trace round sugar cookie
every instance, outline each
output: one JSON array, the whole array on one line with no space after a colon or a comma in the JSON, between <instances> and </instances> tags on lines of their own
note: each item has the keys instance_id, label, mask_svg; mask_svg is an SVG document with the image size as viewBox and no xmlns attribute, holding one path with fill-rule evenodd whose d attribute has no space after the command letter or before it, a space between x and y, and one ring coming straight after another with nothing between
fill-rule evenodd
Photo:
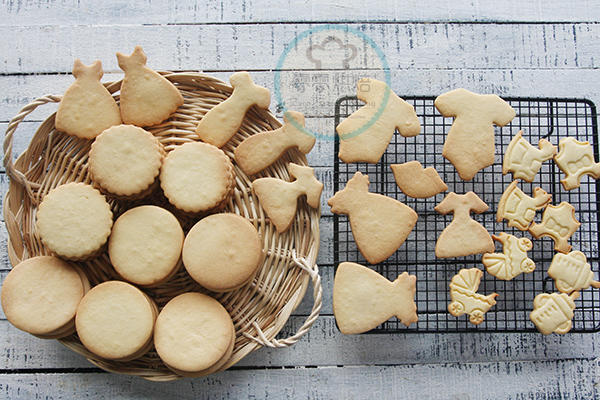
<instances>
[{"instance_id":1,"label":"round sugar cookie","mask_svg":"<svg viewBox=\"0 0 600 400\"><path fill-rule=\"evenodd\" d=\"M262 259L261 242L260 237L255 227L247 219L235 214L225 213L211 215L197 222L188 233L184 242L182 258L185 267L190 276L201 285L210 290L220 292L232 290L243 285L253 278Z\"/></svg>"},{"instance_id":2,"label":"round sugar cookie","mask_svg":"<svg viewBox=\"0 0 600 400\"><path fill-rule=\"evenodd\" d=\"M157 352L162 361L170 368L181 374L192 376L208 373L215 368L224 364L230 356L235 338L235 333L232 320L226 309L216 300L209 296L189 291L170 300L161 311L155 324L154 344Z\"/></svg>"},{"instance_id":3,"label":"round sugar cookie","mask_svg":"<svg viewBox=\"0 0 600 400\"><path fill-rule=\"evenodd\" d=\"M92 181L105 191L117 196L128 197L142 196L150 189L159 173L162 162L164 151L158 139L144 129L131 125L118 125L105 130L92 143L89 155L89 165Z\"/></svg>"},{"instance_id":4,"label":"round sugar cookie","mask_svg":"<svg viewBox=\"0 0 600 400\"><path fill-rule=\"evenodd\" d=\"M75 321L78 335L84 346L91 352L106 359L125 361L141 357L151 347L154 324L157 316L156 306L145 294L131 284L119 281L107 281L92 288L84 297L78 307Z\"/></svg>"},{"instance_id":5,"label":"round sugar cookie","mask_svg":"<svg viewBox=\"0 0 600 400\"><path fill-rule=\"evenodd\" d=\"M167 199L177 208L188 213L197 213L220 208L225 205L233 189L234 181L234 173L233 166L229 158L223 151L212 145L200 142L190 142L177 147L168 154L163 163L160 176L161 186Z\"/></svg>"},{"instance_id":6,"label":"round sugar cookie","mask_svg":"<svg viewBox=\"0 0 600 400\"><path fill-rule=\"evenodd\" d=\"M73 266L57 257L49 256L37 256L23 261L14 267L5 278L2 288L1 299L2 307L7 319L17 328L32 334L57 338L67 336L74 332L73 321L79 304L88 286L87 278Z\"/></svg>"},{"instance_id":7,"label":"round sugar cookie","mask_svg":"<svg viewBox=\"0 0 600 400\"><path fill-rule=\"evenodd\" d=\"M42 241L51 251L64 258L76 260L85 259L95 255L106 242L111 230L113 222L111 209L104 196L91 186L83 183L68 183L51 190L43 199L37 210L36 228Z\"/></svg>"},{"instance_id":8,"label":"round sugar cookie","mask_svg":"<svg viewBox=\"0 0 600 400\"><path fill-rule=\"evenodd\" d=\"M115 221L109 241L108 250L111 262L117 272L125 279L133 283L145 286L154 285L168 279L176 270L179 263L184 238L184 234L179 222L173 214L162 208L150 205L145 205L128 210Z\"/></svg>"}]
</instances>

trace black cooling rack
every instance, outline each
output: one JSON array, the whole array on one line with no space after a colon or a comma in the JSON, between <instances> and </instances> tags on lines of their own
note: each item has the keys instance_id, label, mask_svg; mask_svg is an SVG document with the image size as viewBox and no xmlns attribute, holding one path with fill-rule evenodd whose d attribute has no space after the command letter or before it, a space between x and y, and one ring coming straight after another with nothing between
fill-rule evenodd
<instances>
[{"instance_id":1,"label":"black cooling rack","mask_svg":"<svg viewBox=\"0 0 600 400\"><path fill-rule=\"evenodd\" d=\"M516 111L516 116L508 126L495 128L496 151L495 164L480 171L472 181L466 182L459 178L452 164L441 156L444 140L453 120L442 116L434 107L435 96L402 97L414 106L422 126L421 135L407 139L396 133L379 164L356 163L346 164L337 158L340 143L335 142L334 169L334 191L342 189L356 170L368 174L370 181L370 191L384 194L401 201L413 208L420 215L417 224L404 244L387 260L371 267L392 281L404 271L417 276L416 302L420 321L407 328L394 318L373 329L372 333L415 332L528 332L537 330L529 318L535 296L540 293L556 291L553 280L546 275L554 253L552 238L534 239L529 233L510 228L505 222L497 223L495 217L498 202L504 190L512 180L512 174L502 175L503 154L513 135L522 129L524 138L535 146L542 137L557 145L561 137L569 136L592 143L596 161L599 153L596 107L590 100L550 98L505 98ZM522 274L509 281L498 280L486 272L479 255L448 259L437 259L434 252L437 237L452 220L452 214L445 216L435 213L434 208L450 190L462 195L471 189L491 207L485 214L470 214L493 234L503 232L530 238L535 246L528 254L536 263L536 270L529 274ZM532 184L520 181L519 187L530 196L534 187L539 186L553 195L552 204L568 201L574 206L581 225L570 241L574 250L585 252L597 279L599 268L599 240L600 222L598 217L600 185L589 176L583 177L580 188L565 192L560 183L561 172L553 161L546 161ZM497 304L486 313L484 322L477 326L469 324L467 314L456 318L447 312L450 279L461 269L476 267L485 272L478 290L481 294L498 293ZM448 191L427 199L414 199L403 194L396 185L390 165L418 159L424 167L433 166L448 186ZM581 292L581 296L576 302L572 332L595 332L600 330L600 290L591 288ZM334 260L336 267L340 262L349 261L369 265L358 251L351 232L348 217L334 215ZM335 125L363 105L356 97L343 97L336 102ZM537 213L535 221L541 221L541 212ZM498 243L496 251L502 253L502 248Z\"/></svg>"}]
</instances>

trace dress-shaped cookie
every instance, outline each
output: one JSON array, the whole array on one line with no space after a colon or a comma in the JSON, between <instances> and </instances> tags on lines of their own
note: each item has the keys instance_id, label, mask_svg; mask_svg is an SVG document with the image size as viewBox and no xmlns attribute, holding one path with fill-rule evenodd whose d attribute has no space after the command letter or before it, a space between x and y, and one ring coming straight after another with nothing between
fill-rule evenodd
<instances>
[{"instance_id":1,"label":"dress-shaped cookie","mask_svg":"<svg viewBox=\"0 0 600 400\"><path fill-rule=\"evenodd\" d=\"M595 280L593 271L591 270L591 266L587 261L585 254L579 251L573 251L567 254L558 253L554 255L552 262L548 270L548 275L554 279L556 286L559 291L567 294L576 291L589 288L591 286L595 288L600 288L600 282Z\"/></svg>"},{"instance_id":2,"label":"dress-shaped cookie","mask_svg":"<svg viewBox=\"0 0 600 400\"><path fill-rule=\"evenodd\" d=\"M534 190L534 197L527 196L517 185L516 179L505 190L499 202L496 221L500 222L505 218L508 222L509 226L514 227L523 231L527 230L533 221L536 211L545 208L551 200L553 196L537 186Z\"/></svg>"},{"instance_id":3,"label":"dress-shaped cookie","mask_svg":"<svg viewBox=\"0 0 600 400\"><path fill-rule=\"evenodd\" d=\"M572 320L574 313L575 305L574 300L579 297L579 292L574 292L570 295L559 293L551 293L553 294L544 293L537 295L534 300L534 309L530 314L530 320L535 324L537 328L542 334L547 335L553 333L564 334L570 331L572 327Z\"/></svg>"},{"instance_id":4,"label":"dress-shaped cookie","mask_svg":"<svg viewBox=\"0 0 600 400\"><path fill-rule=\"evenodd\" d=\"M482 271L476 268L462 269L451 279L450 288L450 294L451 302L448 306L448 310L450 314L457 317L468 313L470 322L475 325L480 324L484 319L484 315L490 308L496 304L497 293L493 293L488 296L476 293L483 275Z\"/></svg>"},{"instance_id":5,"label":"dress-shaped cookie","mask_svg":"<svg viewBox=\"0 0 600 400\"><path fill-rule=\"evenodd\" d=\"M525 237L519 238L509 234L502 232L499 236L491 235L494 240L503 244L503 253L487 253L483 255L482 262L486 268L487 272L499 279L506 280L510 280L522 273L530 273L534 271L536 266L534 261L527 257L527 251L531 250L533 246L532 241Z\"/></svg>"},{"instance_id":6,"label":"dress-shaped cookie","mask_svg":"<svg viewBox=\"0 0 600 400\"><path fill-rule=\"evenodd\" d=\"M364 77L357 82L357 97L366 104L353 113L339 124L336 128L340 140L339 153L339 158L346 163L359 162L377 163L385 151L396 129L405 137L417 136L420 132L420 123L413 106L396 95L384 82Z\"/></svg>"},{"instance_id":7,"label":"dress-shaped cookie","mask_svg":"<svg viewBox=\"0 0 600 400\"><path fill-rule=\"evenodd\" d=\"M452 221L442 232L437 241L435 249L435 253L438 258L445 258L465 256L473 254L486 253L493 252L495 248L491 237L486 229L479 223L474 220L470 217L470 212L482 213L489 208L474 192L469 192L463 195L458 195L452 191L434 208L437 212L444 215L453 212L454 216Z\"/></svg>"},{"instance_id":8,"label":"dress-shaped cookie","mask_svg":"<svg viewBox=\"0 0 600 400\"><path fill-rule=\"evenodd\" d=\"M582 175L590 175L595 179L600 178L600 163L594 162L593 148L589 142L580 142L571 137L560 139L559 146L559 152L555 157L555 161L558 166L565 174L565 178L560 180L565 190L570 190L579 187Z\"/></svg>"},{"instance_id":9,"label":"dress-shaped cookie","mask_svg":"<svg viewBox=\"0 0 600 400\"><path fill-rule=\"evenodd\" d=\"M323 188L323 184L316 179L313 168L290 163L287 167L291 177L296 179L292 182L287 182L283 180L269 177L257 179L252 182L252 188L265 212L275 226L278 232L285 232L291 225L296 214L297 205L297 201L300 196L305 195L307 200L308 205L314 208L318 208L320 203L320 198Z\"/></svg>"},{"instance_id":10,"label":"dress-shaped cookie","mask_svg":"<svg viewBox=\"0 0 600 400\"><path fill-rule=\"evenodd\" d=\"M78 58L74 63L73 72L76 80L66 91L60 103L57 111L55 123L56 129L67 134L87 139L92 139L109 127L122 123L119 108L112 96L100 81L103 75L102 65L99 60L88 66L84 65Z\"/></svg>"},{"instance_id":11,"label":"dress-shaped cookie","mask_svg":"<svg viewBox=\"0 0 600 400\"><path fill-rule=\"evenodd\" d=\"M539 171L543 162L552 159L556 152L556 147L545 139L541 139L538 144L539 149L531 145L527 140L522 137L522 131L519 131L513 138L509 144L503 159L503 175L512 172L514 179L522 179L532 183L536 175Z\"/></svg>"},{"instance_id":12,"label":"dress-shaped cookie","mask_svg":"<svg viewBox=\"0 0 600 400\"><path fill-rule=\"evenodd\" d=\"M460 177L464 180L471 180L479 170L494 164L494 124L501 126L508 124L515 117L515 110L506 102L496 95L480 95L464 89L456 89L436 97L435 105L439 112L446 117L455 117L444 144L442 155L454 165Z\"/></svg>"},{"instance_id":13,"label":"dress-shaped cookie","mask_svg":"<svg viewBox=\"0 0 600 400\"><path fill-rule=\"evenodd\" d=\"M420 162L415 160L401 164L392 164L391 167L398 187L407 195L414 198L426 198L434 196L439 193L447 190L447 186L441 178L435 169L431 167L423 168Z\"/></svg>"},{"instance_id":14,"label":"dress-shaped cookie","mask_svg":"<svg viewBox=\"0 0 600 400\"><path fill-rule=\"evenodd\" d=\"M401 202L383 195L368 192L369 184L369 177L357 171L353 177L349 180L344 189L335 193L333 197L328 200L332 212L336 214L345 214L349 215L351 229L358 248L361 253L369 263L375 264L385 260L395 252L404 242L416 224L418 216L416 212Z\"/></svg>"},{"instance_id":15,"label":"dress-shaped cookie","mask_svg":"<svg viewBox=\"0 0 600 400\"><path fill-rule=\"evenodd\" d=\"M560 252L565 253L569 252L572 246L568 244L568 240L579 227L580 223L575 217L575 208L570 204L563 201L558 206L548 205L544 211L541 223L534 223L529 227L529 231L535 238L539 238L543 236L549 236L554 240L555 244L554 249Z\"/></svg>"},{"instance_id":16,"label":"dress-shaped cookie","mask_svg":"<svg viewBox=\"0 0 600 400\"><path fill-rule=\"evenodd\" d=\"M182 95L172 83L155 71L146 66L147 57L140 46L136 46L132 54L128 56L117 52L118 65L125 73L120 92L120 104L121 116L124 123L140 126L151 126L161 123L177 110L184 102Z\"/></svg>"},{"instance_id":17,"label":"dress-shaped cookie","mask_svg":"<svg viewBox=\"0 0 600 400\"><path fill-rule=\"evenodd\" d=\"M375 328L382 323L395 316L406 326L418 322L417 309L414 299L416 291L416 277L405 272L399 275L395 281L391 282L376 272L359 264L348 262L339 264L335 276L333 294L333 309L338 327L343 334L359 334Z\"/></svg>"}]
</instances>

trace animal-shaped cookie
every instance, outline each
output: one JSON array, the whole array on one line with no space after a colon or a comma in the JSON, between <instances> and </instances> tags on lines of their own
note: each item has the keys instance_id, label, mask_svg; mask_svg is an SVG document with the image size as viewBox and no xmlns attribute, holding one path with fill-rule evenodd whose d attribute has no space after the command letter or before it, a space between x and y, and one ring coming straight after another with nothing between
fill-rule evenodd
<instances>
[{"instance_id":1,"label":"animal-shaped cookie","mask_svg":"<svg viewBox=\"0 0 600 400\"><path fill-rule=\"evenodd\" d=\"M536 211L545 208L552 199L552 195L537 186L534 190L534 197L527 196L517 185L516 179L507 187L500 199L497 212L496 221L500 222L505 218L508 222L509 226L514 227L523 231L527 230L533 221Z\"/></svg>"},{"instance_id":2,"label":"animal-shaped cookie","mask_svg":"<svg viewBox=\"0 0 600 400\"><path fill-rule=\"evenodd\" d=\"M369 78L361 78L357 84L357 97L366 104L353 113L339 124L336 128L340 140L338 157L346 163L359 162L377 163L386 149L396 129L405 137L417 136L420 132L420 123L413 106L396 95L384 82Z\"/></svg>"},{"instance_id":3,"label":"animal-shaped cookie","mask_svg":"<svg viewBox=\"0 0 600 400\"><path fill-rule=\"evenodd\" d=\"M572 320L574 313L575 305L574 300L579 297L579 292L574 292L570 295L559 293L543 293L536 296L533 303L534 308L530 315L530 319L541 333L545 335L553 333L564 334L570 331L572 327Z\"/></svg>"},{"instance_id":4,"label":"animal-shaped cookie","mask_svg":"<svg viewBox=\"0 0 600 400\"><path fill-rule=\"evenodd\" d=\"M535 176L539 171L543 162L552 159L556 152L556 147L547 140L543 139L539 140L538 145L539 149L531 145L527 140L522 137L522 131L519 131L513 138L509 144L503 159L503 175L512 172L514 179L522 179L529 182L533 182Z\"/></svg>"},{"instance_id":5,"label":"animal-shaped cookie","mask_svg":"<svg viewBox=\"0 0 600 400\"><path fill-rule=\"evenodd\" d=\"M557 288L560 292L567 293L589 288L591 286L595 288L600 288L600 282L593 279L594 275L584 253L577 251L573 251L567 254L558 253L554 255L550 266L548 270L548 275L554 279Z\"/></svg>"},{"instance_id":6,"label":"animal-shaped cookie","mask_svg":"<svg viewBox=\"0 0 600 400\"><path fill-rule=\"evenodd\" d=\"M569 252L572 246L568 244L568 240L579 227L580 223L575 217L575 208L570 204L563 201L558 206L548 205L544 211L541 223L534 223L528 228L530 233L536 238L547 236L551 237L555 241L554 249L560 252L565 253Z\"/></svg>"},{"instance_id":7,"label":"animal-shaped cookie","mask_svg":"<svg viewBox=\"0 0 600 400\"><path fill-rule=\"evenodd\" d=\"M305 119L302 113L294 111L287 111L284 115L284 124L279 128L250 136L238 145L234 151L236 164L248 175L252 175L268 167L281 157L284 152L291 148L296 148L302 153L307 154L311 151L317 139L304 130L305 123Z\"/></svg>"},{"instance_id":8,"label":"animal-shaped cookie","mask_svg":"<svg viewBox=\"0 0 600 400\"><path fill-rule=\"evenodd\" d=\"M589 142L581 142L571 137L561 138L559 145L559 152L554 158L556 163L565 175L561 182L566 191L579 187L582 175L590 175L595 179L600 178L600 163L595 162L594 158L593 149Z\"/></svg>"},{"instance_id":9,"label":"animal-shaped cookie","mask_svg":"<svg viewBox=\"0 0 600 400\"><path fill-rule=\"evenodd\" d=\"M395 281L391 282L376 272L359 264L348 262L343 262L338 266L334 281L333 296L333 308L338 328L344 334L359 334L375 328L382 323L395 316L406 326L418 322L417 309L414 299L416 291L416 277L405 272L399 275Z\"/></svg>"},{"instance_id":10,"label":"animal-shaped cookie","mask_svg":"<svg viewBox=\"0 0 600 400\"><path fill-rule=\"evenodd\" d=\"M476 268L469 269L461 269L458 274L454 275L450 284L450 294L451 302L448 306L448 310L450 314L457 317L467 313L469 316L469 320L472 324L477 325L483 322L485 313L496 304L497 293L493 293L489 295L484 295L476 293L483 275L482 271Z\"/></svg>"},{"instance_id":11,"label":"animal-shaped cookie","mask_svg":"<svg viewBox=\"0 0 600 400\"><path fill-rule=\"evenodd\" d=\"M446 258L464 256L475 254L493 252L495 247L491 238L487 230L479 223L474 220L470 217L470 212L482 213L489 208L474 192L471 191L462 195L458 195L453 192L449 193L435 208L437 212L444 215L451 212L455 214L452 221L442 232L437 241L435 249L435 253L438 258Z\"/></svg>"},{"instance_id":12,"label":"animal-shaped cookie","mask_svg":"<svg viewBox=\"0 0 600 400\"><path fill-rule=\"evenodd\" d=\"M402 245L414 227L418 217L417 213L406 205L392 198L379 194L369 193L369 177L357 171L348 182L343 190L337 192L328 202L333 213L349 215L351 229L358 248L361 253L369 263L376 264L388 258Z\"/></svg>"},{"instance_id":13,"label":"animal-shaped cookie","mask_svg":"<svg viewBox=\"0 0 600 400\"><path fill-rule=\"evenodd\" d=\"M446 117L455 117L444 144L442 155L454 165L460 177L464 180L471 180L479 170L494 164L494 124L501 126L508 124L515 117L515 110L506 102L496 95L480 95L464 89L455 89L437 97L434 104L440 113Z\"/></svg>"},{"instance_id":14,"label":"animal-shaped cookie","mask_svg":"<svg viewBox=\"0 0 600 400\"><path fill-rule=\"evenodd\" d=\"M56 129L67 134L87 139L93 139L103 131L115 125L121 124L121 117L119 108L112 96L100 81L103 75L102 65L100 61L95 61L92 65L86 66L78 59L74 61L73 72L76 80L66 91L59 105L56 115L55 123Z\"/></svg>"},{"instance_id":15,"label":"animal-shaped cookie","mask_svg":"<svg viewBox=\"0 0 600 400\"><path fill-rule=\"evenodd\" d=\"M491 235L494 240L503 244L503 253L487 253L483 255L482 262L486 268L487 272L499 279L506 280L510 280L522 273L530 273L534 271L536 266L533 260L527 257L527 251L531 250L533 246L532 241L525 237L519 238L503 232L498 235Z\"/></svg>"},{"instance_id":16,"label":"animal-shaped cookie","mask_svg":"<svg viewBox=\"0 0 600 400\"><path fill-rule=\"evenodd\" d=\"M136 46L132 54L128 56L121 53L116 53L119 66L125 73L120 92L120 104L121 116L124 123L140 126L149 126L158 124L164 121L184 103L184 99L178 89L168 80L155 71L146 66L147 57L140 46Z\"/></svg>"},{"instance_id":17,"label":"animal-shaped cookie","mask_svg":"<svg viewBox=\"0 0 600 400\"><path fill-rule=\"evenodd\" d=\"M233 92L228 98L211 109L205 114L197 125L196 132L202 141L209 143L218 147L225 145L238 130L242 124L243 120L248 109L254 105L264 109L268 108L270 104L270 93L268 89L254 84L248 72L236 72L230 78L230 82L233 88Z\"/></svg>"},{"instance_id":18,"label":"animal-shaped cookie","mask_svg":"<svg viewBox=\"0 0 600 400\"><path fill-rule=\"evenodd\" d=\"M252 182L252 188L265 212L280 233L286 231L290 226L296 213L297 205L297 201L300 196L306 195L308 205L314 208L319 207L323 184L315 178L313 168L306 166L301 166L290 162L287 167L291 177L296 179L290 182L275 178L270 177L257 179Z\"/></svg>"},{"instance_id":19,"label":"animal-shaped cookie","mask_svg":"<svg viewBox=\"0 0 600 400\"><path fill-rule=\"evenodd\" d=\"M408 196L416 198L425 198L430 197L447 190L447 186L434 168L430 167L424 169L419 161L415 160L401 164L392 164L391 167L398 187Z\"/></svg>"}]
</instances>

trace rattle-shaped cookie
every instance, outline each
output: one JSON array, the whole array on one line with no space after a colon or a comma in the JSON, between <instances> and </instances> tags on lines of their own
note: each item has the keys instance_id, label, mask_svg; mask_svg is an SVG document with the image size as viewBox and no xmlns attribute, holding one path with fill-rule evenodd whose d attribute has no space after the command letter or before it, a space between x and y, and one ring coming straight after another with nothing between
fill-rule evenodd
<instances>
[{"instance_id":1,"label":"rattle-shaped cookie","mask_svg":"<svg viewBox=\"0 0 600 400\"><path fill-rule=\"evenodd\" d=\"M544 211L541 223L534 223L528 228L530 233L536 238L544 236L548 236L553 239L555 244L554 249L560 252L565 253L569 252L572 246L568 244L568 240L579 227L580 223L575 217L575 208L570 204L563 201L558 206L548 205Z\"/></svg>"},{"instance_id":2,"label":"rattle-shaped cookie","mask_svg":"<svg viewBox=\"0 0 600 400\"><path fill-rule=\"evenodd\" d=\"M314 208L319 207L321 193L324 185L315 178L313 168L292 163L288 163L288 169L291 177L296 179L292 182L287 182L281 179L268 177L256 179L252 183L252 188L265 212L275 226L277 231L281 233L287 230L290 226L296 213L297 205L297 201L300 196L306 195L308 205Z\"/></svg>"},{"instance_id":3,"label":"rattle-shaped cookie","mask_svg":"<svg viewBox=\"0 0 600 400\"><path fill-rule=\"evenodd\" d=\"M554 279L556 286L559 291L567 294L576 291L589 288L591 286L595 288L600 288L600 282L594 279L594 275L584 253L577 251L573 251L567 254L558 253L554 255L550 266L548 270L548 275Z\"/></svg>"},{"instance_id":4,"label":"rattle-shaped cookie","mask_svg":"<svg viewBox=\"0 0 600 400\"><path fill-rule=\"evenodd\" d=\"M514 227L523 231L527 230L533 221L536 211L547 206L553 196L537 186L534 190L534 198L527 195L517 186L517 182L515 179L506 189L500 199L496 217L496 221L500 223L503 219L507 219L509 226Z\"/></svg>"},{"instance_id":5,"label":"rattle-shaped cookie","mask_svg":"<svg viewBox=\"0 0 600 400\"><path fill-rule=\"evenodd\" d=\"M339 124L336 128L340 141L338 158L347 163L360 162L377 163L385 151L396 129L405 137L417 136L421 129L419 120L413 106L399 97L389 88L385 82L369 78L362 78L357 83L357 98L367 104L357 110Z\"/></svg>"},{"instance_id":6,"label":"rattle-shaped cookie","mask_svg":"<svg viewBox=\"0 0 600 400\"><path fill-rule=\"evenodd\" d=\"M487 296L477 293L480 282L483 275L482 271L476 268L469 269L461 269L458 274L454 275L450 284L450 294L451 302L448 306L448 310L450 314L457 317L467 313L469 316L469 320L472 324L477 325L483 322L485 313L496 304L497 293L493 293Z\"/></svg>"},{"instance_id":7,"label":"rattle-shaped cookie","mask_svg":"<svg viewBox=\"0 0 600 400\"><path fill-rule=\"evenodd\" d=\"M569 295L562 293L543 293L536 296L533 303L534 308L530 315L530 319L542 334L547 335L551 333L564 334L570 331L572 327L572 320L574 313L575 305L574 300L579 297L579 292L574 292Z\"/></svg>"},{"instance_id":8,"label":"rattle-shaped cookie","mask_svg":"<svg viewBox=\"0 0 600 400\"><path fill-rule=\"evenodd\" d=\"M494 240L503 244L503 253L487 253L483 255L482 262L486 268L487 272L499 279L506 280L510 280L522 273L532 273L536 266L534 261L527 257L527 251L531 250L533 246L532 241L525 237L519 238L501 231L498 236L492 235Z\"/></svg>"},{"instance_id":9,"label":"rattle-shaped cookie","mask_svg":"<svg viewBox=\"0 0 600 400\"><path fill-rule=\"evenodd\" d=\"M205 114L197 125L196 132L202 141L209 143L218 147L224 146L238 130L242 124L244 118L247 111L251 106L256 105L261 108L266 109L270 106L270 93L268 89L254 84L249 73L244 71L234 73L230 78L230 82L233 88L233 92L228 98L211 109Z\"/></svg>"},{"instance_id":10,"label":"rattle-shaped cookie","mask_svg":"<svg viewBox=\"0 0 600 400\"><path fill-rule=\"evenodd\" d=\"M547 140L543 139L539 140L538 145L539 149L531 145L527 140L522 137L522 129L513 138L509 144L504 156L503 163L503 173L505 176L508 172L512 172L514 179L522 179L529 182L533 182L535 176L539 171L543 162L552 159L556 152L556 147Z\"/></svg>"},{"instance_id":11,"label":"rattle-shaped cookie","mask_svg":"<svg viewBox=\"0 0 600 400\"><path fill-rule=\"evenodd\" d=\"M600 178L600 164L594 161L593 149L589 142L580 142L571 137L561 138L559 145L559 152L554 158L557 165L565 173L565 178L561 179L561 182L566 191L579 187L582 175L590 175L595 179Z\"/></svg>"},{"instance_id":12,"label":"rattle-shaped cookie","mask_svg":"<svg viewBox=\"0 0 600 400\"><path fill-rule=\"evenodd\" d=\"M407 326L418 321L417 308L414 299L416 291L416 277L405 272L399 275L395 281L391 282L376 272L359 264L348 262L343 262L338 266L334 281L333 296L333 309L338 327L343 334L359 334L375 328L392 317L396 316L400 322Z\"/></svg>"},{"instance_id":13,"label":"rattle-shaped cookie","mask_svg":"<svg viewBox=\"0 0 600 400\"><path fill-rule=\"evenodd\" d=\"M328 200L332 212L336 214L345 214L349 215L351 229L358 248L361 253L369 263L376 264L390 257L404 242L414 227L418 218L417 213L408 206L399 201L381 194L369 193L369 177L357 171L349 181L344 189L335 193L333 197Z\"/></svg>"},{"instance_id":14,"label":"rattle-shaped cookie","mask_svg":"<svg viewBox=\"0 0 600 400\"><path fill-rule=\"evenodd\" d=\"M254 174L268 167L281 157L284 152L289 149L295 147L303 154L308 154L314 146L316 139L303 129L305 125L305 119L302 113L294 111L287 111L284 115L284 125L274 130L260 133L250 136L240 143L234 150L235 160L239 167L248 175Z\"/></svg>"},{"instance_id":15,"label":"rattle-shaped cookie","mask_svg":"<svg viewBox=\"0 0 600 400\"><path fill-rule=\"evenodd\" d=\"M416 198L427 198L447 190L447 186L433 167L423 168L419 161L415 160L401 164L392 164L391 167L398 187L408 196Z\"/></svg>"}]
</instances>

